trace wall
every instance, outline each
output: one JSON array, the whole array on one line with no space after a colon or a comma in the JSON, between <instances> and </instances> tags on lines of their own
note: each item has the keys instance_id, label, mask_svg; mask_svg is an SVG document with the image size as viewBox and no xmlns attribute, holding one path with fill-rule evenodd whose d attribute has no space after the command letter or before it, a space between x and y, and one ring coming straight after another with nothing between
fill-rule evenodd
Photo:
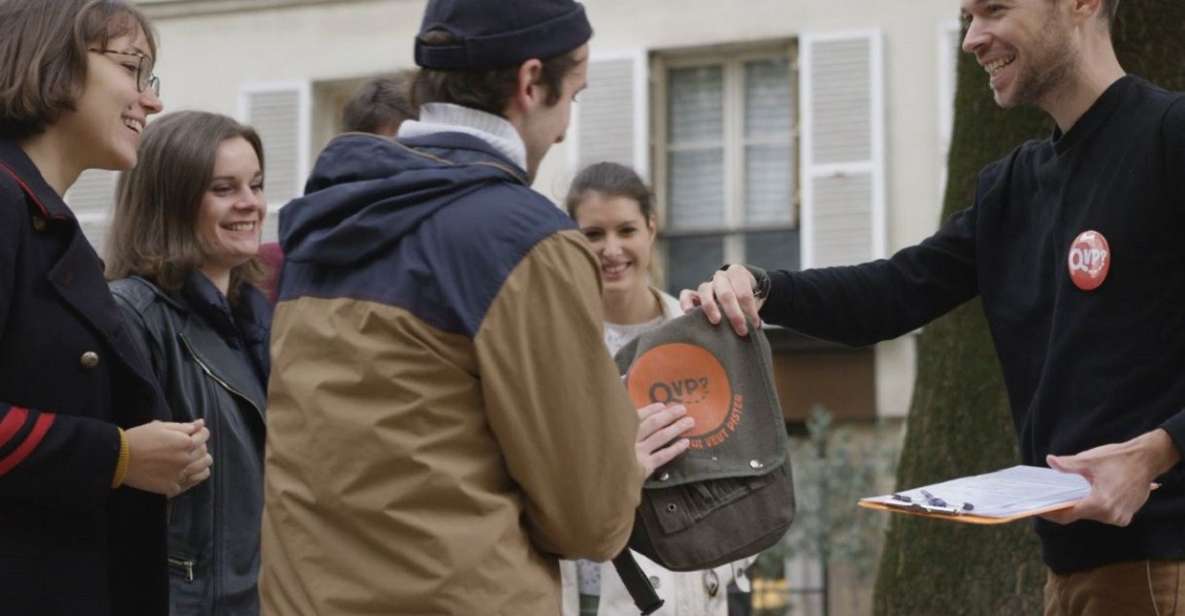
<instances>
[{"instance_id":1,"label":"wall","mask_svg":"<svg viewBox=\"0 0 1185 616\"><path fill-rule=\"evenodd\" d=\"M912 0L903 3L878 0L747 0L743 3L702 0L589 0L585 3L596 32L593 54L646 49L654 50L792 37L804 32L820 33L878 28L884 35L888 241L890 252L920 240L937 227L943 135L939 125L942 60L938 40L959 9L955 0ZM222 8L228 12L156 19L162 42L158 69L168 110L199 108L237 115L241 84L294 80L327 82L361 77L412 65L412 41L425 3L421 0L268 1L281 7L264 10L233 10L250 2L191 2L193 8ZM899 417L907 411L914 377L914 339L908 336L876 346L874 379L878 414ZM535 187L557 200L570 178L565 148L556 147L544 162ZM148 2L145 7L159 15L184 13L182 1ZM326 121L314 119L314 125L324 126Z\"/></svg>"}]
</instances>

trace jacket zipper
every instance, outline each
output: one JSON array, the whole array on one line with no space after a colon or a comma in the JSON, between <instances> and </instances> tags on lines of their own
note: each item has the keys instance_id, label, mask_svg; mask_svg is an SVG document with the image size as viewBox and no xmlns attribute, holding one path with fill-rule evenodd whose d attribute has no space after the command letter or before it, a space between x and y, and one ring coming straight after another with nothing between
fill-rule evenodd
<instances>
[{"instance_id":1,"label":"jacket zipper","mask_svg":"<svg viewBox=\"0 0 1185 616\"><path fill-rule=\"evenodd\" d=\"M236 389L214 374L201 358L193 349L183 335L182 340L198 365L208 376L227 390L249 404L252 409L256 412L261 421L266 427L266 420L263 413L251 398Z\"/></svg>"},{"instance_id":2,"label":"jacket zipper","mask_svg":"<svg viewBox=\"0 0 1185 616\"><path fill-rule=\"evenodd\" d=\"M232 394L246 402L256 412L262 423L266 426L266 420L260 408L247 396L227 383L216 375L212 371L193 348L185 337L181 336L183 342L192 357L205 374ZM211 562L210 583L213 596L218 598L219 594L220 571L217 565L221 558L219 523L218 519L212 519L213 545L212 544L213 557ZM216 518L218 508L214 506L213 510ZM211 480L215 479L212 475Z\"/></svg>"},{"instance_id":3,"label":"jacket zipper","mask_svg":"<svg viewBox=\"0 0 1185 616\"><path fill-rule=\"evenodd\" d=\"M194 568L195 562L192 560L186 560L169 557L168 556L167 561L169 565L183 569L185 573L185 578L187 582L193 582L195 578L194 573Z\"/></svg>"}]
</instances>

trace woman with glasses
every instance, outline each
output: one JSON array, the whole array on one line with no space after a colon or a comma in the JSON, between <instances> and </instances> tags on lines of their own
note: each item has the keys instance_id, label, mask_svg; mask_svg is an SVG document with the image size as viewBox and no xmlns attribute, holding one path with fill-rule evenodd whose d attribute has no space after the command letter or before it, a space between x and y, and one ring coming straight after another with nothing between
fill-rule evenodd
<instances>
[{"instance_id":1,"label":"woman with glasses","mask_svg":"<svg viewBox=\"0 0 1185 616\"><path fill-rule=\"evenodd\" d=\"M120 178L106 255L107 273L117 302L124 310L131 337L141 344L154 367L176 421L204 421L211 431L210 447L216 470L210 480L172 500L168 546L172 616L255 616L260 612L257 588L261 521L270 303L254 285L264 274L256 259L266 208L263 192L263 147L256 132L230 118L212 113L188 111L164 115L146 128L140 148L141 163Z\"/></svg>"},{"instance_id":2,"label":"woman with glasses","mask_svg":"<svg viewBox=\"0 0 1185 616\"><path fill-rule=\"evenodd\" d=\"M104 282L101 263L62 196L85 169L127 170L133 166L147 117L162 110L151 69L157 47L148 21L132 6L120 0L0 0L0 613L45 616L163 616L169 611L165 550L166 500L206 480L211 462L205 444L210 434L201 422L172 423L151 366L129 339L119 310Z\"/></svg>"},{"instance_id":3,"label":"woman with glasses","mask_svg":"<svg viewBox=\"0 0 1185 616\"><path fill-rule=\"evenodd\" d=\"M621 164L605 162L591 165L580 172L573 181L566 199L567 211L587 238L600 262L603 289L604 343L612 355L638 336L682 314L677 299L651 285L650 273L658 228L651 193L637 173ZM634 557L666 603L654 616L726 616L728 612L727 586L735 579L741 580L751 559L700 572L671 572L635 552ZM637 609L612 564L578 561L574 564L562 563L561 570L568 590L563 611L564 616L610 615L636 613Z\"/></svg>"}]
</instances>

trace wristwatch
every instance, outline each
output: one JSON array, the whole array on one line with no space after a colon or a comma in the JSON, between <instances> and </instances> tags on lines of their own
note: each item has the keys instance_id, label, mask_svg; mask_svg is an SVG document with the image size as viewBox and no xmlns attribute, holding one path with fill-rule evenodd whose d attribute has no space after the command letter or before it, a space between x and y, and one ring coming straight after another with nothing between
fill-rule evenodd
<instances>
[{"instance_id":1,"label":"wristwatch","mask_svg":"<svg viewBox=\"0 0 1185 616\"><path fill-rule=\"evenodd\" d=\"M768 298L771 288L771 281L766 271L762 268L745 264L741 264L754 278L754 285L752 289L754 298L763 300ZM720 271L726 271L732 264L727 263L719 267Z\"/></svg>"}]
</instances>

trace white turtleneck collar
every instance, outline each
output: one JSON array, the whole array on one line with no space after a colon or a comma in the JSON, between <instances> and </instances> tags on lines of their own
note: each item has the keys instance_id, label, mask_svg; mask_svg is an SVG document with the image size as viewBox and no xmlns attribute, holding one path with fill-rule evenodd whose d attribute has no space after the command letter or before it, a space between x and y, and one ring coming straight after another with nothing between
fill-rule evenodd
<instances>
[{"instance_id":1,"label":"white turtleneck collar","mask_svg":"<svg viewBox=\"0 0 1185 616\"><path fill-rule=\"evenodd\" d=\"M408 120L402 123L398 132L398 139L416 138L444 132L459 132L473 136L484 141L508 158L522 169L526 171L526 147L516 128L506 119L496 115L458 105L447 103L427 103L421 106L419 120Z\"/></svg>"}]
</instances>

